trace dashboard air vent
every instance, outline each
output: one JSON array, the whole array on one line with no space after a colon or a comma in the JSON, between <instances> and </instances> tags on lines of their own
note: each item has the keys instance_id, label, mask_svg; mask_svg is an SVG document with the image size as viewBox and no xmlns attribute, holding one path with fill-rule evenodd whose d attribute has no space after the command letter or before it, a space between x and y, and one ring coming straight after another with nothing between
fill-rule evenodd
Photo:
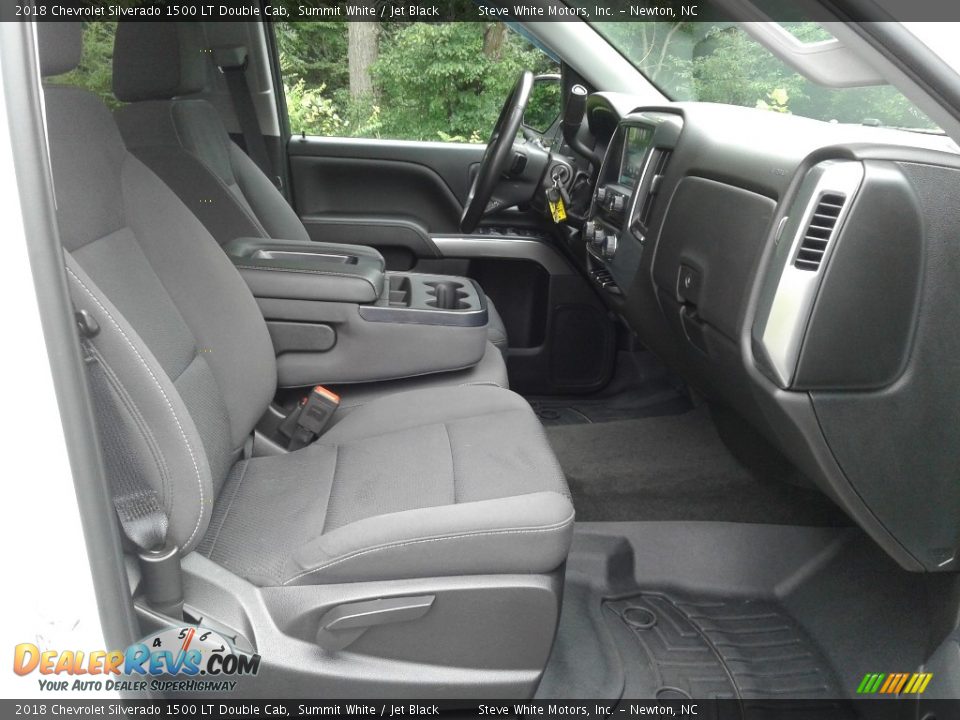
<instances>
[{"instance_id":1,"label":"dashboard air vent","mask_svg":"<svg viewBox=\"0 0 960 720\"><path fill-rule=\"evenodd\" d=\"M654 201L665 172L671 154L670 150L661 149L655 151L658 155L652 160L651 165L653 169L653 173L647 193L644 199L639 217L640 221L644 227L649 227L649 222L651 218L654 205Z\"/></svg>"},{"instance_id":2,"label":"dashboard air vent","mask_svg":"<svg viewBox=\"0 0 960 720\"><path fill-rule=\"evenodd\" d=\"M840 214L846 199L844 195L836 193L824 193L819 201L801 242L794 264L798 269L812 271L818 270L822 262L830 238L836 226Z\"/></svg>"}]
</instances>

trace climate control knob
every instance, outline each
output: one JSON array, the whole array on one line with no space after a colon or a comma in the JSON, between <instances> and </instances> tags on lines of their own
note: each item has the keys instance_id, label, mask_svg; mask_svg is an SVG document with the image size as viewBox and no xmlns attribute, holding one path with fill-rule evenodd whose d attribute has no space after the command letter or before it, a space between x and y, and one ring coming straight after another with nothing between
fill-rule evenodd
<instances>
[{"instance_id":1,"label":"climate control knob","mask_svg":"<svg viewBox=\"0 0 960 720\"><path fill-rule=\"evenodd\" d=\"M597 226L594 231L592 239L592 243L596 248L600 249L604 246L606 235L606 233L602 226Z\"/></svg>"},{"instance_id":2,"label":"climate control knob","mask_svg":"<svg viewBox=\"0 0 960 720\"><path fill-rule=\"evenodd\" d=\"M584 241L591 242L593 239L594 234L596 225L594 221L591 220L586 222L583 227L582 238L583 236Z\"/></svg>"},{"instance_id":3,"label":"climate control knob","mask_svg":"<svg viewBox=\"0 0 960 720\"><path fill-rule=\"evenodd\" d=\"M615 212L619 212L623 211L625 203L624 196L620 195L614 196L612 208Z\"/></svg>"},{"instance_id":4,"label":"climate control knob","mask_svg":"<svg viewBox=\"0 0 960 720\"><path fill-rule=\"evenodd\" d=\"M601 186L596 192L596 199L599 204L603 204L607 196L607 189Z\"/></svg>"},{"instance_id":5,"label":"climate control knob","mask_svg":"<svg viewBox=\"0 0 960 720\"><path fill-rule=\"evenodd\" d=\"M618 238L614 233L606 237L603 247L603 254L606 259L613 259L616 253L618 245Z\"/></svg>"}]
</instances>

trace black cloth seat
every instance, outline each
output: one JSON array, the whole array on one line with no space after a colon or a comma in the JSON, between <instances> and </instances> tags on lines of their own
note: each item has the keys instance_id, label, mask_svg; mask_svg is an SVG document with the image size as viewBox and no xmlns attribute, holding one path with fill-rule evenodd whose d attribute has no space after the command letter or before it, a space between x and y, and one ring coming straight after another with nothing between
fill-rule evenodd
<instances>
[{"instance_id":1,"label":"black cloth seat","mask_svg":"<svg viewBox=\"0 0 960 720\"><path fill-rule=\"evenodd\" d=\"M571 539L574 514L566 484L537 418L522 397L494 386L432 387L375 399L351 412L314 444L292 453L241 460L244 443L276 392L276 361L265 323L250 290L207 229L157 176L127 150L109 111L94 95L74 87L44 86L48 141L69 287L75 306L100 324L91 349L105 373L116 417L97 416L108 473L137 474L159 494L170 521L168 537L187 555L195 549L257 585L282 585L503 573L548 573L563 565ZM45 77L67 72L80 61L80 23L39 23L41 69Z\"/></svg>"}]
</instances>

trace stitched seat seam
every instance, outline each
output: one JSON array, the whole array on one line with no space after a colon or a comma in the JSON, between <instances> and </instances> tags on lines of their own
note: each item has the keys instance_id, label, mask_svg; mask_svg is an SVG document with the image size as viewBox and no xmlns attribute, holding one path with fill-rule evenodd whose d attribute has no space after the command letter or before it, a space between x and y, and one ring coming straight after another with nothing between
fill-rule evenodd
<instances>
[{"instance_id":1,"label":"stitched seat seam","mask_svg":"<svg viewBox=\"0 0 960 720\"><path fill-rule=\"evenodd\" d=\"M371 435L367 435L346 441L338 444L345 445L370 440L416 429L422 429L440 425L442 421L437 421L387 431ZM453 419L452 422L457 422L463 420L471 420L478 419L494 415L498 415L517 412L527 414L526 408L512 408L492 411L479 414L468 414L458 418ZM505 389L497 385L476 384L463 384L456 387L465 387L470 386L481 387L485 386L496 387L500 389ZM330 446L323 442L323 436L313 444L317 445L324 446Z\"/></svg>"},{"instance_id":2,"label":"stitched seat seam","mask_svg":"<svg viewBox=\"0 0 960 720\"><path fill-rule=\"evenodd\" d=\"M243 464L240 477L235 486L229 502L223 514L220 519L216 532L211 542L210 548L208 552L208 557L212 556L219 538L221 531L224 526L235 501L239 494L240 488L246 475L250 462L248 461Z\"/></svg>"},{"instance_id":3,"label":"stitched seat seam","mask_svg":"<svg viewBox=\"0 0 960 720\"><path fill-rule=\"evenodd\" d=\"M108 383L113 389L118 399L130 415L136 427L145 441L159 473L161 480L161 485L164 499L172 498L172 485L167 466L158 442L150 429L148 424L137 406L119 378L99 351L94 346L91 350L106 375Z\"/></svg>"},{"instance_id":4,"label":"stitched seat seam","mask_svg":"<svg viewBox=\"0 0 960 720\"><path fill-rule=\"evenodd\" d=\"M193 540L200 527L204 512L204 495L202 479L196 457L178 416L170 400L156 376L118 322L100 301L68 265L65 269L104 314L119 333L154 383L173 418L178 431L191 459L197 479L199 491L199 510L196 524L191 534L183 546L189 545Z\"/></svg>"},{"instance_id":5,"label":"stitched seat seam","mask_svg":"<svg viewBox=\"0 0 960 720\"><path fill-rule=\"evenodd\" d=\"M485 531L477 531L441 536L429 537L391 543L356 551L348 555L294 576L282 583L285 585L306 576L334 566L347 561L378 551L396 549L407 546L439 541L503 535L509 535L532 534L557 531L562 529L573 521L576 513L572 513L564 520L554 524L537 528L500 529Z\"/></svg>"},{"instance_id":6,"label":"stitched seat seam","mask_svg":"<svg viewBox=\"0 0 960 720\"><path fill-rule=\"evenodd\" d=\"M444 422L442 425L447 441L448 447L450 452L451 466L451 472L453 504L458 504L456 462L452 445L452 441L447 424Z\"/></svg>"},{"instance_id":7,"label":"stitched seat seam","mask_svg":"<svg viewBox=\"0 0 960 720\"><path fill-rule=\"evenodd\" d=\"M337 481L337 472L339 464L340 447L337 444L333 445L334 453L333 471L330 484L327 501L325 508L320 530L321 536L325 531L329 516L330 507L333 495L335 485Z\"/></svg>"}]
</instances>

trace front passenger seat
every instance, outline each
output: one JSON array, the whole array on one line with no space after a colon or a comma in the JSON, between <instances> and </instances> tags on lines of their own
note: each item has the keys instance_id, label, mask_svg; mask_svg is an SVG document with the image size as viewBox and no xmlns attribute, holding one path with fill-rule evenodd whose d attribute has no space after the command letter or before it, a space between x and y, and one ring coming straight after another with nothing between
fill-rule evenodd
<instances>
[{"instance_id":1,"label":"front passenger seat","mask_svg":"<svg viewBox=\"0 0 960 720\"><path fill-rule=\"evenodd\" d=\"M167 183L221 245L240 237L309 241L310 237L300 218L256 163L232 141L213 105L203 98L184 97L204 90L206 59L201 54L204 45L199 27L190 23L118 22L113 59L113 94L125 104L114 113L128 149ZM488 297L488 339L503 354L507 350L508 338L502 318Z\"/></svg>"},{"instance_id":2,"label":"front passenger seat","mask_svg":"<svg viewBox=\"0 0 960 720\"><path fill-rule=\"evenodd\" d=\"M211 616L249 638L264 659L260 678L274 694L337 697L378 693L467 696L532 694L549 652L559 611L563 567L571 539L574 515L566 483L536 415L518 394L493 386L450 387L411 391L370 401L301 451L243 459L244 443L276 391L276 362L265 322L246 284L211 235L160 179L126 149L109 111L94 95L74 87L44 85L47 135L69 291L77 310L88 318L88 355L101 368L107 390L94 393L103 457L114 490L135 476L153 489L168 519L167 540L181 549L189 604L200 618ZM80 62L80 23L39 23L40 65L44 77L66 73ZM382 625L356 628L372 610L416 600L416 613Z\"/></svg>"}]
</instances>

